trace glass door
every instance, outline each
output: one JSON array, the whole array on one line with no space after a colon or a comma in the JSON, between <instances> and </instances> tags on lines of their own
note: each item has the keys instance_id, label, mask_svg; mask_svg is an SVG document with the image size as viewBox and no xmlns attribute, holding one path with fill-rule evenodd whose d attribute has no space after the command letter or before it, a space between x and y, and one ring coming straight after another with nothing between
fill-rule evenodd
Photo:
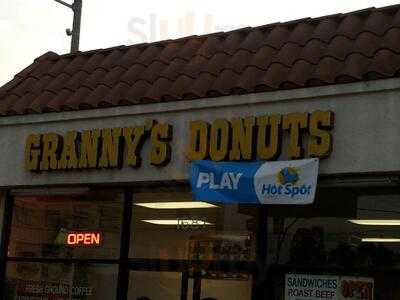
<instances>
[{"instance_id":1,"label":"glass door","mask_svg":"<svg viewBox=\"0 0 400 300\"><path fill-rule=\"evenodd\" d=\"M252 274L236 271L225 272L223 271L207 271L203 270L194 274L189 279L189 284L188 300L220 300L243 299L251 299L252 291Z\"/></svg>"},{"instance_id":2,"label":"glass door","mask_svg":"<svg viewBox=\"0 0 400 300\"><path fill-rule=\"evenodd\" d=\"M257 207L249 206L244 207L237 204L223 205L192 201L191 194L187 192L166 191L135 192L133 202L129 258L131 266L128 291L128 299L137 300L173 300L234 299L251 300L252 280L252 272L248 266L253 264L255 260L255 227L257 212Z\"/></svg>"},{"instance_id":3,"label":"glass door","mask_svg":"<svg viewBox=\"0 0 400 300\"><path fill-rule=\"evenodd\" d=\"M214 271L204 269L195 269L190 267L181 272L175 271L153 270L149 271L131 270L128 297L129 300L160 300L164 299L175 300L226 300L237 299L250 300L252 289L252 275L239 270L226 272L220 270Z\"/></svg>"},{"instance_id":4,"label":"glass door","mask_svg":"<svg viewBox=\"0 0 400 300\"><path fill-rule=\"evenodd\" d=\"M183 272L163 271L142 271L132 270L130 273L130 281L128 295L128 300L154 300L158 299L181 300L186 298L182 296Z\"/></svg>"}]
</instances>

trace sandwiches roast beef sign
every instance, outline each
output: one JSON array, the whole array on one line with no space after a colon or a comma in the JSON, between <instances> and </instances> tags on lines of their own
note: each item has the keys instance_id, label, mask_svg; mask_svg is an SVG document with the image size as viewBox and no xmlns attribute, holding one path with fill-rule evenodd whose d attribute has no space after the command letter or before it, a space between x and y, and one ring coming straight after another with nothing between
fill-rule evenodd
<instances>
[{"instance_id":1,"label":"sandwiches roast beef sign","mask_svg":"<svg viewBox=\"0 0 400 300\"><path fill-rule=\"evenodd\" d=\"M184 155L191 161L199 160L224 161L249 161L260 160L267 161L276 160L280 155L283 147L289 159L300 159L304 157L306 152L309 157L323 158L329 156L332 149L332 141L331 130L334 124L333 112L329 111L316 111L311 113L291 113L283 115L264 115L229 119L219 118L210 123L200 120L190 122L188 126L188 139L186 149L182 149L174 155ZM146 120L142 124L134 126L121 128L109 128L86 130L71 130L62 135L56 132L31 134L27 137L25 147L25 168L30 171L44 171L110 168L132 167L137 168L141 165L144 143L150 143L149 162L153 165L161 167L169 163L172 154L171 147L173 140L173 126L166 123L158 123L153 120ZM233 178L232 184L236 183L237 178ZM306 136L305 142L301 139Z\"/></svg>"}]
</instances>

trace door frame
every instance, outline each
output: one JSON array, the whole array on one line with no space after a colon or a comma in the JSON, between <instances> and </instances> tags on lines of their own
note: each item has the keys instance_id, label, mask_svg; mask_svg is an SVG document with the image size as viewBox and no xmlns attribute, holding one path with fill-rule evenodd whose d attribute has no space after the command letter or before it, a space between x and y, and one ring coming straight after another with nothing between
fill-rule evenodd
<instances>
[{"instance_id":1,"label":"door frame","mask_svg":"<svg viewBox=\"0 0 400 300\"><path fill-rule=\"evenodd\" d=\"M252 299L261 299L254 297L254 277L257 273L257 267L255 262L237 261L214 261L196 260L196 261L180 260L144 259L130 259L129 264L129 271L167 272L176 272L182 274L181 283L181 291L180 300L187 300L190 292L188 283L190 278L193 277L194 282L192 294L193 295L192 300L200 300L201 284L202 277L200 272L203 270L218 272L247 273L246 274L252 275Z\"/></svg>"}]
</instances>

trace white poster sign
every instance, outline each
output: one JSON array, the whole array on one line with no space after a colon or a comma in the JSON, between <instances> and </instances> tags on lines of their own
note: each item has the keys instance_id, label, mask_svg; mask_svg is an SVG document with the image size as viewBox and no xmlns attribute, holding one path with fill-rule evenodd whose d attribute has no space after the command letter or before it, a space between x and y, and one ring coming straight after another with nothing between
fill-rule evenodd
<instances>
[{"instance_id":1,"label":"white poster sign","mask_svg":"<svg viewBox=\"0 0 400 300\"><path fill-rule=\"evenodd\" d=\"M323 299L336 300L373 300L373 296L374 280L371 278L342 276L320 275L292 274L286 274L285 279L285 300L319 300Z\"/></svg>"},{"instance_id":2,"label":"white poster sign","mask_svg":"<svg viewBox=\"0 0 400 300\"><path fill-rule=\"evenodd\" d=\"M254 177L254 185L255 191L260 202L264 204L286 204L290 205L309 204L313 203L317 184L318 171L319 165L319 160L315 158L313 159L308 159L287 161L267 162L262 165L257 171Z\"/></svg>"},{"instance_id":3,"label":"white poster sign","mask_svg":"<svg viewBox=\"0 0 400 300\"><path fill-rule=\"evenodd\" d=\"M339 300L338 290L339 284L339 280L338 276L320 275L289 274L286 274L285 285L285 300L320 300L322 299Z\"/></svg>"}]
</instances>

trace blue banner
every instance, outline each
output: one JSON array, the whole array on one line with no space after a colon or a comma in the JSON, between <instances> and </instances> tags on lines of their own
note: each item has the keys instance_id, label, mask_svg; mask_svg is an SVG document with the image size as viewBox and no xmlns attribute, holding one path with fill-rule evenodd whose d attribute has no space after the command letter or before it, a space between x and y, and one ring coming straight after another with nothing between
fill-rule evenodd
<instances>
[{"instance_id":1,"label":"blue banner","mask_svg":"<svg viewBox=\"0 0 400 300\"><path fill-rule=\"evenodd\" d=\"M270 162L215 162L207 160L193 161L191 167L191 186L194 199L200 201L228 203L286 204L291 205L308 204L313 203L316 189L319 163L318 159L305 159L301 160Z\"/></svg>"}]
</instances>

